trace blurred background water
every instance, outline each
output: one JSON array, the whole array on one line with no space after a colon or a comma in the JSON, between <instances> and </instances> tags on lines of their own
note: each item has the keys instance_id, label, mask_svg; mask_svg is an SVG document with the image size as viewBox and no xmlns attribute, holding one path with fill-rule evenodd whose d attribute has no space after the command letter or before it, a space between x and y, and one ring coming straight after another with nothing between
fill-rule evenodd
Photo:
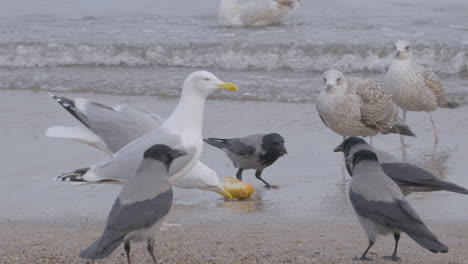
<instances>
[{"instance_id":1,"label":"blurred background water","mask_svg":"<svg viewBox=\"0 0 468 264\"><path fill-rule=\"evenodd\" d=\"M233 28L219 26L217 16L218 0L192 1L143 0L131 1L119 0L81 1L57 0L3 0L0 17L0 89L37 89L65 92L93 92L111 94L126 94L176 96L183 80L188 73L198 69L207 69L239 83L243 89L236 99L294 102L313 101L322 87L320 74L333 67L350 74L381 79L390 61L392 42L399 39L407 39L413 43L416 61L442 74L449 92L459 94L463 99L468 86L468 2L462 0L434 1L418 0L409 2L403 0L365 1L301 1L300 7L295 10L279 25L264 27Z\"/></svg>"}]
</instances>

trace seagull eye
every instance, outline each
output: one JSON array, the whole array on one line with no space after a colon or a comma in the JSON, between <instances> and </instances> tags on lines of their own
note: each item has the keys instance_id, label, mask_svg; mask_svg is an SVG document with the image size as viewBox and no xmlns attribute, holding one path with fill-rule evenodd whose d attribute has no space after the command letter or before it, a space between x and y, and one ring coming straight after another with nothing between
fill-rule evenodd
<instances>
[{"instance_id":1,"label":"seagull eye","mask_svg":"<svg viewBox=\"0 0 468 264\"><path fill-rule=\"evenodd\" d=\"M327 80L327 79L325 77L323 80L325 84Z\"/></svg>"},{"instance_id":2,"label":"seagull eye","mask_svg":"<svg viewBox=\"0 0 468 264\"><path fill-rule=\"evenodd\" d=\"M406 46L405 49L407 51L411 48L408 46Z\"/></svg>"},{"instance_id":3,"label":"seagull eye","mask_svg":"<svg viewBox=\"0 0 468 264\"><path fill-rule=\"evenodd\" d=\"M206 81L210 81L210 78L206 77L202 80Z\"/></svg>"},{"instance_id":4,"label":"seagull eye","mask_svg":"<svg viewBox=\"0 0 468 264\"><path fill-rule=\"evenodd\" d=\"M339 78L336 80L338 84L339 83L341 82L341 78Z\"/></svg>"},{"instance_id":5,"label":"seagull eye","mask_svg":"<svg viewBox=\"0 0 468 264\"><path fill-rule=\"evenodd\" d=\"M393 46L393 49L396 50L398 48L395 46Z\"/></svg>"}]
</instances>

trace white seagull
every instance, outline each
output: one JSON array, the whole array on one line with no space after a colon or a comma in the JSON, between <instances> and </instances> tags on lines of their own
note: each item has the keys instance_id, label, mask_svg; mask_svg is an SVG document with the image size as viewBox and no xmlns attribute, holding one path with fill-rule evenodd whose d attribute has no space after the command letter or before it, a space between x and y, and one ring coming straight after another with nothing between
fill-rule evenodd
<instances>
[{"instance_id":1,"label":"white seagull","mask_svg":"<svg viewBox=\"0 0 468 264\"><path fill-rule=\"evenodd\" d=\"M290 11L291 11L299 5L299 0L269 0L257 1L253 3L245 4L241 6L237 0L221 0L219 8L219 17L221 25L228 26L263 26L278 23L283 18L288 15Z\"/></svg>"},{"instance_id":2,"label":"white seagull","mask_svg":"<svg viewBox=\"0 0 468 264\"><path fill-rule=\"evenodd\" d=\"M111 107L106 105L81 98L71 99L65 97L53 95L49 93L56 101L83 124L83 126L69 127L64 127L60 126L50 127L46 130L46 136L60 138L66 138L75 140L79 142L87 144L111 155L118 151L123 147L134 140L158 128L165 120L164 118L131 105L116 105ZM233 198L223 187L216 172L201 162L197 162L193 169L180 179L171 184L175 187L186 189L197 189L213 191L222 195L228 199ZM83 182L80 174L88 168L85 168L75 171L64 173L56 179L62 181L70 181L76 183Z\"/></svg>"},{"instance_id":3,"label":"white seagull","mask_svg":"<svg viewBox=\"0 0 468 264\"><path fill-rule=\"evenodd\" d=\"M432 71L425 69L413 61L413 57L411 45L408 41L400 40L394 43L395 56L385 76L384 85L385 89L392 93L394 102L403 110L403 121L406 121L406 111L424 111L429 113L435 136L435 143L438 144L438 135L434 121L430 112L435 111L437 107L448 108L457 108L459 104L448 100L443 87L437 75Z\"/></svg>"},{"instance_id":4,"label":"white seagull","mask_svg":"<svg viewBox=\"0 0 468 264\"><path fill-rule=\"evenodd\" d=\"M203 149L202 130L203 115L206 98L214 92L223 89L234 91L238 90L237 86L232 83L223 82L211 73L204 71L198 71L191 74L185 79L179 103L174 111L166 121L158 128L140 137L126 145L114 154L89 168L81 172L81 180L88 182L117 181L126 182L135 176L144 151L155 144L164 144L172 148L181 150L188 154L175 160L169 171L169 179L172 184L180 179L190 171L196 164L199 160ZM95 114L85 105L81 105L82 101L78 101L76 107L87 116Z\"/></svg>"}]
</instances>

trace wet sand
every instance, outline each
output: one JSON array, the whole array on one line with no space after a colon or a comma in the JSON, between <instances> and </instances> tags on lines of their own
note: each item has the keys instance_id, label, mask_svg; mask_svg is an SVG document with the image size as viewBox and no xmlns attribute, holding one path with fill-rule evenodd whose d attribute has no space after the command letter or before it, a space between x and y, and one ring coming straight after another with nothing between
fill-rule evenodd
<instances>
[{"instance_id":1,"label":"wet sand","mask_svg":"<svg viewBox=\"0 0 468 264\"><path fill-rule=\"evenodd\" d=\"M174 208L165 219L169 222L182 225L159 233L156 251L163 263L354 263L352 258L361 254L367 245L367 240L352 211L347 195L348 179L341 167L342 156L331 151L342 139L323 126L312 104L303 104L268 102L207 101L204 136L228 137L273 131L284 135L289 154L263 172L268 182L282 186L279 190L265 190L250 170L245 172L244 179L256 187L257 191L249 201L225 202L217 194L192 190L175 190ZM45 128L54 125L78 125L78 123L46 94L27 91L0 91L0 116L2 133L0 159L2 164L0 194L0 263L86 263L77 257L79 251L99 236L109 209L119 190L119 186L100 185L92 186L74 186L53 182L52 178L65 171L91 165L106 155L84 145L66 140L54 139L43 137ZM441 177L467 187L466 162L468 143L465 138L468 131L467 106L454 110L439 110L433 114L440 132L440 143L434 151L432 129L427 113L408 113L408 123L419 137L406 139L408 146L401 149L399 136L378 136L374 138L374 145L408 161L432 170ZM465 263L467 243L468 197L445 192L410 195L409 200L426 223L451 250L446 254L431 254L403 235L399 251L404 263ZM115 96L87 94L64 94L70 97L82 96L108 104L131 103L164 116L171 112L177 101L173 98ZM206 146L202 160L222 177L234 175L236 170L219 150ZM371 252L376 263L387 262L379 259L393 250L393 237L380 238ZM149 259L142 245L136 245L132 255L136 263L148 263ZM126 263L120 247L110 258L95 263Z\"/></svg>"}]
</instances>

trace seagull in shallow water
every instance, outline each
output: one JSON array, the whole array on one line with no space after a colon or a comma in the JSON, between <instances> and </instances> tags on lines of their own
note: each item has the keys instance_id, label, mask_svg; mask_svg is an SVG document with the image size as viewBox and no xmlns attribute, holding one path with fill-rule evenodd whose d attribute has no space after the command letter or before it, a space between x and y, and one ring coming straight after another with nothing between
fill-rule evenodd
<instances>
[{"instance_id":1,"label":"seagull in shallow water","mask_svg":"<svg viewBox=\"0 0 468 264\"><path fill-rule=\"evenodd\" d=\"M355 136L373 136L379 133L385 134L392 133L409 136L414 136L410 128L398 119L398 111L390 96L380 85L377 81L366 79L356 79L349 83L341 71L331 69L323 74L323 81L326 86L326 88L320 92L316 105L319 115L325 125L338 134L344 137Z\"/></svg>"},{"instance_id":2,"label":"seagull in shallow water","mask_svg":"<svg viewBox=\"0 0 468 264\"><path fill-rule=\"evenodd\" d=\"M69 138L84 143L101 150L110 155L118 151L126 145L136 139L158 128L165 120L164 118L131 105L121 105L109 106L81 98L71 99L61 96L57 96L49 93L56 101L83 124L83 126L69 127L64 127L60 126L50 127L46 130L46 136L61 138ZM216 172L201 162L197 162L195 166L184 176L171 184L176 187L186 189L198 189L212 191L222 195L228 199L233 198L223 187ZM74 183L85 182L80 176L90 168L83 168L70 172L64 173L57 178L58 181L69 181Z\"/></svg>"},{"instance_id":3,"label":"seagull in shallow water","mask_svg":"<svg viewBox=\"0 0 468 264\"><path fill-rule=\"evenodd\" d=\"M372 151L376 154L384 172L388 176L398 185L405 196L413 192L449 191L464 194L468 194L468 190L465 188L450 182L439 179L430 172L409 163L401 162L390 154L375 148L368 144L362 138L354 137L349 137L333 150L336 152L343 152L345 159L346 168L350 176L353 176L353 166L352 162L354 154L360 150L368 150Z\"/></svg>"},{"instance_id":4,"label":"seagull in shallow water","mask_svg":"<svg viewBox=\"0 0 468 264\"><path fill-rule=\"evenodd\" d=\"M234 91L239 90L235 84L221 81L216 76L211 73L203 71L198 71L191 74L185 79L180 99L178 104L173 112L165 122L158 128L140 137L126 145L111 156L94 165L87 170L82 172L81 180L89 182L116 181L120 181L125 182L134 177L138 168L140 162L140 158L144 151L155 144L164 144L172 148L180 149L188 154L178 159L173 163L169 172L169 176L170 182L175 182L187 174L196 164L199 160L203 149L202 130L203 115L206 98L216 91L223 89ZM82 109L88 109L78 105L77 108ZM86 116L92 114L85 111Z\"/></svg>"},{"instance_id":5,"label":"seagull in shallow water","mask_svg":"<svg viewBox=\"0 0 468 264\"><path fill-rule=\"evenodd\" d=\"M285 141L283 137L277 133L271 133L269 134L259 134L251 135L241 138L222 139L218 138L212 138L204 139L205 142L224 151L238 170L236 177L240 180L242 180L242 173L244 169L256 169L255 177L264 183L266 188L280 188L275 185L271 185L262 178L262 171L267 167L271 165L280 157L288 153L287 152L284 143Z\"/></svg>"},{"instance_id":6,"label":"seagull in shallow water","mask_svg":"<svg viewBox=\"0 0 468 264\"><path fill-rule=\"evenodd\" d=\"M403 120L406 121L406 111L424 111L429 113L434 132L435 139L435 143L438 144L438 133L432 116L431 111L435 111L437 107L453 109L459 106L459 104L449 100L445 92L439 77L432 71L425 69L413 61L413 57L411 44L407 41L403 40L398 40L394 45L395 55L389 68L385 76L384 83L385 89L392 93L394 102L403 110Z\"/></svg>"},{"instance_id":7,"label":"seagull in shallow water","mask_svg":"<svg viewBox=\"0 0 468 264\"><path fill-rule=\"evenodd\" d=\"M220 0L219 15L220 23L225 26L263 26L278 23L283 18L289 14L289 12L299 5L299 0L269 0L255 1L255 2L242 5L239 4L238 0Z\"/></svg>"},{"instance_id":8,"label":"seagull in shallow water","mask_svg":"<svg viewBox=\"0 0 468 264\"><path fill-rule=\"evenodd\" d=\"M173 199L173 192L168 180L168 171L173 161L182 156L187 155L183 151L172 149L165 145L157 144L144 151L143 160L138 167L136 174L124 185L109 214L103 235L87 248L80 252L80 257L95 260L104 258L109 255L123 242L127 257L128 264L131 264L130 251L130 244L132 241L137 242L147 242L147 250L156 264L157 262L154 252L154 246L155 242L154 235L159 230L162 220L167 214L171 207Z\"/></svg>"},{"instance_id":9,"label":"seagull in shallow water","mask_svg":"<svg viewBox=\"0 0 468 264\"><path fill-rule=\"evenodd\" d=\"M395 245L393 253L390 257L393 261L398 261L397 250L401 232L405 233L421 246L434 253L444 253L448 252L448 247L439 241L435 235L427 228L421 219L405 198L397 184L393 181L384 173L374 152L367 150L360 150L353 155L353 175L349 189L349 196L357 217L361 225L367 234L369 245L360 258L362 260L370 260L365 256L369 250L375 243L377 236L393 233L395 241Z\"/></svg>"}]
</instances>

